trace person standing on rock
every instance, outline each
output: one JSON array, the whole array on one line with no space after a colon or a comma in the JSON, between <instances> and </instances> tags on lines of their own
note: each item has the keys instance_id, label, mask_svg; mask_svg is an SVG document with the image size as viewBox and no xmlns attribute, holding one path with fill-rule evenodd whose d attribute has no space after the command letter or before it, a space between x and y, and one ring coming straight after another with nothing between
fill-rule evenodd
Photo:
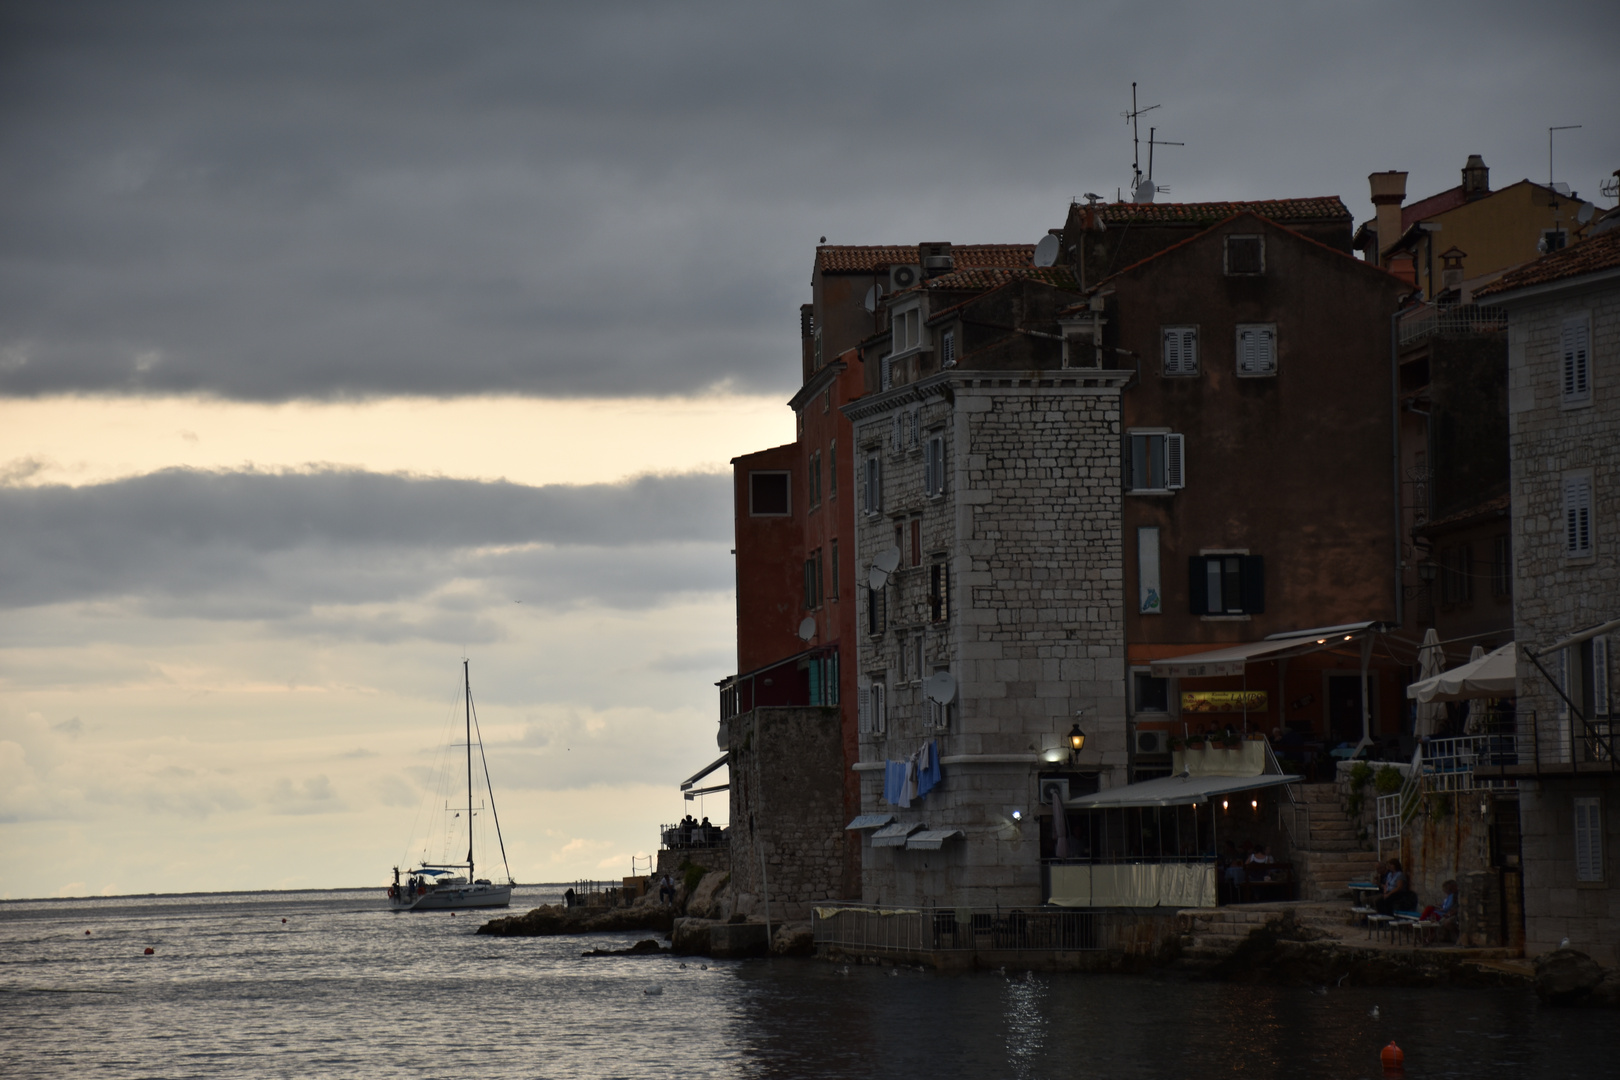
<instances>
[{"instance_id":1,"label":"person standing on rock","mask_svg":"<svg viewBox=\"0 0 1620 1080\"><path fill-rule=\"evenodd\" d=\"M660 894L661 902L665 905L672 904L676 893L676 890L671 879L667 872L662 879L660 887Z\"/></svg>"}]
</instances>

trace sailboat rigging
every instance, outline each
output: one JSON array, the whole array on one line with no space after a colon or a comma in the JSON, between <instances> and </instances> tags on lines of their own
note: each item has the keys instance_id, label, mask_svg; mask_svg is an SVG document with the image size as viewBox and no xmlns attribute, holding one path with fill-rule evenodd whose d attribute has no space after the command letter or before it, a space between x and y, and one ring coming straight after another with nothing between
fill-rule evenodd
<instances>
[{"instance_id":1,"label":"sailboat rigging","mask_svg":"<svg viewBox=\"0 0 1620 1080\"><path fill-rule=\"evenodd\" d=\"M472 751L474 743L475 723L470 681L470 663L463 658L467 799L467 852L465 863L421 863L406 872L404 880L397 864L393 869L393 881L388 890L389 906L395 911L452 910L509 906L514 883L510 873L480 732L477 743L497 838L506 872L506 885L476 877L474 833L475 816ZM465 876L457 874L464 866Z\"/></svg>"}]
</instances>

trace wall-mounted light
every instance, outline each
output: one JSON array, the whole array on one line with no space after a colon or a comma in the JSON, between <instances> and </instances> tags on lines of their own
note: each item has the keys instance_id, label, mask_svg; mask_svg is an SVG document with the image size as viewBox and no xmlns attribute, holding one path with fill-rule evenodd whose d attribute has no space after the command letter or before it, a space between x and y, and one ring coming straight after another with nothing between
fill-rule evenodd
<instances>
[{"instance_id":1,"label":"wall-mounted light","mask_svg":"<svg viewBox=\"0 0 1620 1080\"><path fill-rule=\"evenodd\" d=\"M1223 811L1229 809L1229 801L1224 799L1223 798L1222 805Z\"/></svg>"},{"instance_id":2,"label":"wall-mounted light","mask_svg":"<svg viewBox=\"0 0 1620 1080\"><path fill-rule=\"evenodd\" d=\"M1018 822L1022 820L1023 816L1023 811L1020 809L1015 809L1011 811L1011 817L1014 822Z\"/></svg>"},{"instance_id":3,"label":"wall-mounted light","mask_svg":"<svg viewBox=\"0 0 1620 1080\"><path fill-rule=\"evenodd\" d=\"M1251 799L1251 808L1257 810L1258 810L1258 803L1257 799Z\"/></svg>"},{"instance_id":4,"label":"wall-mounted light","mask_svg":"<svg viewBox=\"0 0 1620 1080\"><path fill-rule=\"evenodd\" d=\"M1084 746L1087 737L1077 722L1071 727L1068 737L1071 751L1071 756L1077 758Z\"/></svg>"}]
</instances>

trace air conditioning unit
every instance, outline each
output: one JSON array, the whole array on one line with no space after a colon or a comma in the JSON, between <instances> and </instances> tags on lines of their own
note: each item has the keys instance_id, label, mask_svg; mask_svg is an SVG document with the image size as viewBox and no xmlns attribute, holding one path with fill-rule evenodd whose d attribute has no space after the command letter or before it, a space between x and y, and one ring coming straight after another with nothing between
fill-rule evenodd
<instances>
[{"instance_id":1,"label":"air conditioning unit","mask_svg":"<svg viewBox=\"0 0 1620 1080\"><path fill-rule=\"evenodd\" d=\"M1161 755L1169 753L1169 739L1168 732L1155 730L1139 730L1136 734L1136 752L1140 755Z\"/></svg>"},{"instance_id":2,"label":"air conditioning unit","mask_svg":"<svg viewBox=\"0 0 1620 1080\"><path fill-rule=\"evenodd\" d=\"M918 284L921 279L922 267L915 265L895 265L890 267L890 289L891 293L912 287Z\"/></svg>"},{"instance_id":3,"label":"air conditioning unit","mask_svg":"<svg viewBox=\"0 0 1620 1080\"><path fill-rule=\"evenodd\" d=\"M1039 800L1041 804L1049 806L1052 801L1052 792L1054 787L1058 792L1060 798L1066 806L1069 800L1069 783L1067 779L1056 778L1054 779L1044 779L1039 782Z\"/></svg>"}]
</instances>

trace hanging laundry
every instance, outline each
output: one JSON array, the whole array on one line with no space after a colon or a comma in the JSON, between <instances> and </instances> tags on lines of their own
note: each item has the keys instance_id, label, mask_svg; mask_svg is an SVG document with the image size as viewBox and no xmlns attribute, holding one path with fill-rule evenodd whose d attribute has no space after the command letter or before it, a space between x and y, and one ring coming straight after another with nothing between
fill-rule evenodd
<instances>
[{"instance_id":1,"label":"hanging laundry","mask_svg":"<svg viewBox=\"0 0 1620 1080\"><path fill-rule=\"evenodd\" d=\"M910 799L907 793L909 774L909 762L891 760L886 762L885 771L883 797L888 804L901 807L909 807Z\"/></svg>"},{"instance_id":2,"label":"hanging laundry","mask_svg":"<svg viewBox=\"0 0 1620 1080\"><path fill-rule=\"evenodd\" d=\"M923 747L919 754L918 795L924 796L942 781L937 740L932 740Z\"/></svg>"}]
</instances>

